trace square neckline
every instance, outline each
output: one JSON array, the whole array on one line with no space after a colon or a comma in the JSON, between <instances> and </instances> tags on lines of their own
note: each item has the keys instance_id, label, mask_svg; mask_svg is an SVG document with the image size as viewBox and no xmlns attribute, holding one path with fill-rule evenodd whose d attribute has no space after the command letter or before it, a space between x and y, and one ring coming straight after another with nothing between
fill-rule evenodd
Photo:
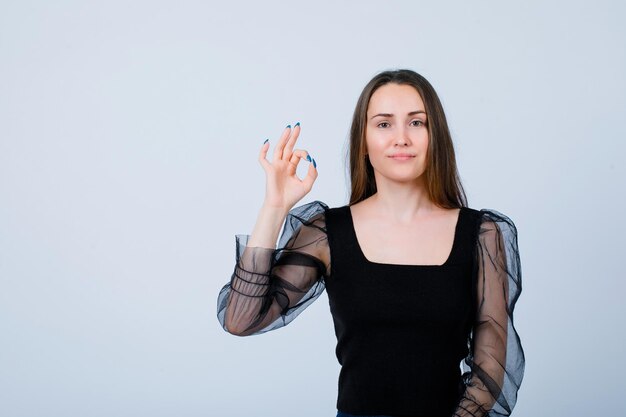
<instances>
[{"instance_id":1,"label":"square neckline","mask_svg":"<svg viewBox=\"0 0 626 417\"><path fill-rule=\"evenodd\" d=\"M425 264L399 264L385 263L370 261L365 255L359 242L357 237L350 205L345 205L349 222L349 228L360 258L366 263L370 265L382 267L418 268L439 268L448 266L450 262L458 244L459 235L458 231L460 227L465 209L465 207L461 206L457 218L454 231L453 243L449 253L445 261L441 265Z\"/></svg>"}]
</instances>

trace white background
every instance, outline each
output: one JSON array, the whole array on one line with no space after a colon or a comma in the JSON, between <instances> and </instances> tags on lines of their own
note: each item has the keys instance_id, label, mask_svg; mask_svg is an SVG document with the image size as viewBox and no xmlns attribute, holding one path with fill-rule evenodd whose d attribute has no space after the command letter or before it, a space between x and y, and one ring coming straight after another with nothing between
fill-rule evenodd
<instances>
[{"instance_id":1,"label":"white background","mask_svg":"<svg viewBox=\"0 0 626 417\"><path fill-rule=\"evenodd\" d=\"M256 159L263 140L269 137L272 151L285 124L303 123L298 147L308 150L318 163L319 176L313 190L299 204L319 199L331 206L347 204L346 143L351 116L360 90L379 70L409 67L425 76L440 94L453 133L461 177L472 208L493 208L511 217L518 227L524 287L514 314L528 363L514 416L563 416L618 415L623 411L625 334L624 327L624 227L626 74L626 11L623 1L415 2L271 2L145 1L1 1L0 11L0 416L205 416L334 417L339 366L334 355L335 339L326 293L286 328L244 339L224 332L216 319L216 298L234 268L235 234L251 233L264 193L265 174Z\"/></svg>"}]
</instances>

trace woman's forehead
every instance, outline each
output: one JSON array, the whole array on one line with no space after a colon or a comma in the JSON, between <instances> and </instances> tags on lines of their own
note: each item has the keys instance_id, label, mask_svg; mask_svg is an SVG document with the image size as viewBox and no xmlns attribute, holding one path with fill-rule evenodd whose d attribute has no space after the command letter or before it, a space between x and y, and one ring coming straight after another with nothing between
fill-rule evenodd
<instances>
[{"instance_id":1,"label":"woman's forehead","mask_svg":"<svg viewBox=\"0 0 626 417\"><path fill-rule=\"evenodd\" d=\"M380 87L372 94L368 107L368 113L400 114L401 115L417 111L424 111L424 104L420 95L416 89L409 85L401 85L392 83L388 83Z\"/></svg>"}]
</instances>

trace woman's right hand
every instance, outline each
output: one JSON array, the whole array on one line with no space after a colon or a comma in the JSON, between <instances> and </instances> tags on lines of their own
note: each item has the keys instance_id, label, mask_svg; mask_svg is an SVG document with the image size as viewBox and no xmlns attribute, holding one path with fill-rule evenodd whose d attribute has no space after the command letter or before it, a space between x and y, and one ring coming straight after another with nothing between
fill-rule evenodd
<instances>
[{"instance_id":1,"label":"woman's right hand","mask_svg":"<svg viewBox=\"0 0 626 417\"><path fill-rule=\"evenodd\" d=\"M297 166L301 159L307 160L308 152L301 149L293 149L301 128L299 122L292 128L287 125L275 148L271 164L266 158L269 147L269 141L265 142L262 147L258 159L266 174L266 193L264 206L281 209L287 212L312 189L313 184L318 175L315 162L312 158L307 174L302 180L296 176Z\"/></svg>"}]
</instances>

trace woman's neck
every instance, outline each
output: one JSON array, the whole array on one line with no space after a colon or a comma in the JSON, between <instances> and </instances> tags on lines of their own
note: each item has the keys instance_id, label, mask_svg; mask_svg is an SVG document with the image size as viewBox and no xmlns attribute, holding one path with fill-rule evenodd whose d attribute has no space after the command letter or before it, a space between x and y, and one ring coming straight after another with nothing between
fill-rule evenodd
<instances>
[{"instance_id":1,"label":"woman's neck","mask_svg":"<svg viewBox=\"0 0 626 417\"><path fill-rule=\"evenodd\" d=\"M365 200L366 204L370 206L370 212L399 223L409 223L418 218L428 217L442 210L430 200L426 191L423 187L396 184L377 189L377 193Z\"/></svg>"}]
</instances>

